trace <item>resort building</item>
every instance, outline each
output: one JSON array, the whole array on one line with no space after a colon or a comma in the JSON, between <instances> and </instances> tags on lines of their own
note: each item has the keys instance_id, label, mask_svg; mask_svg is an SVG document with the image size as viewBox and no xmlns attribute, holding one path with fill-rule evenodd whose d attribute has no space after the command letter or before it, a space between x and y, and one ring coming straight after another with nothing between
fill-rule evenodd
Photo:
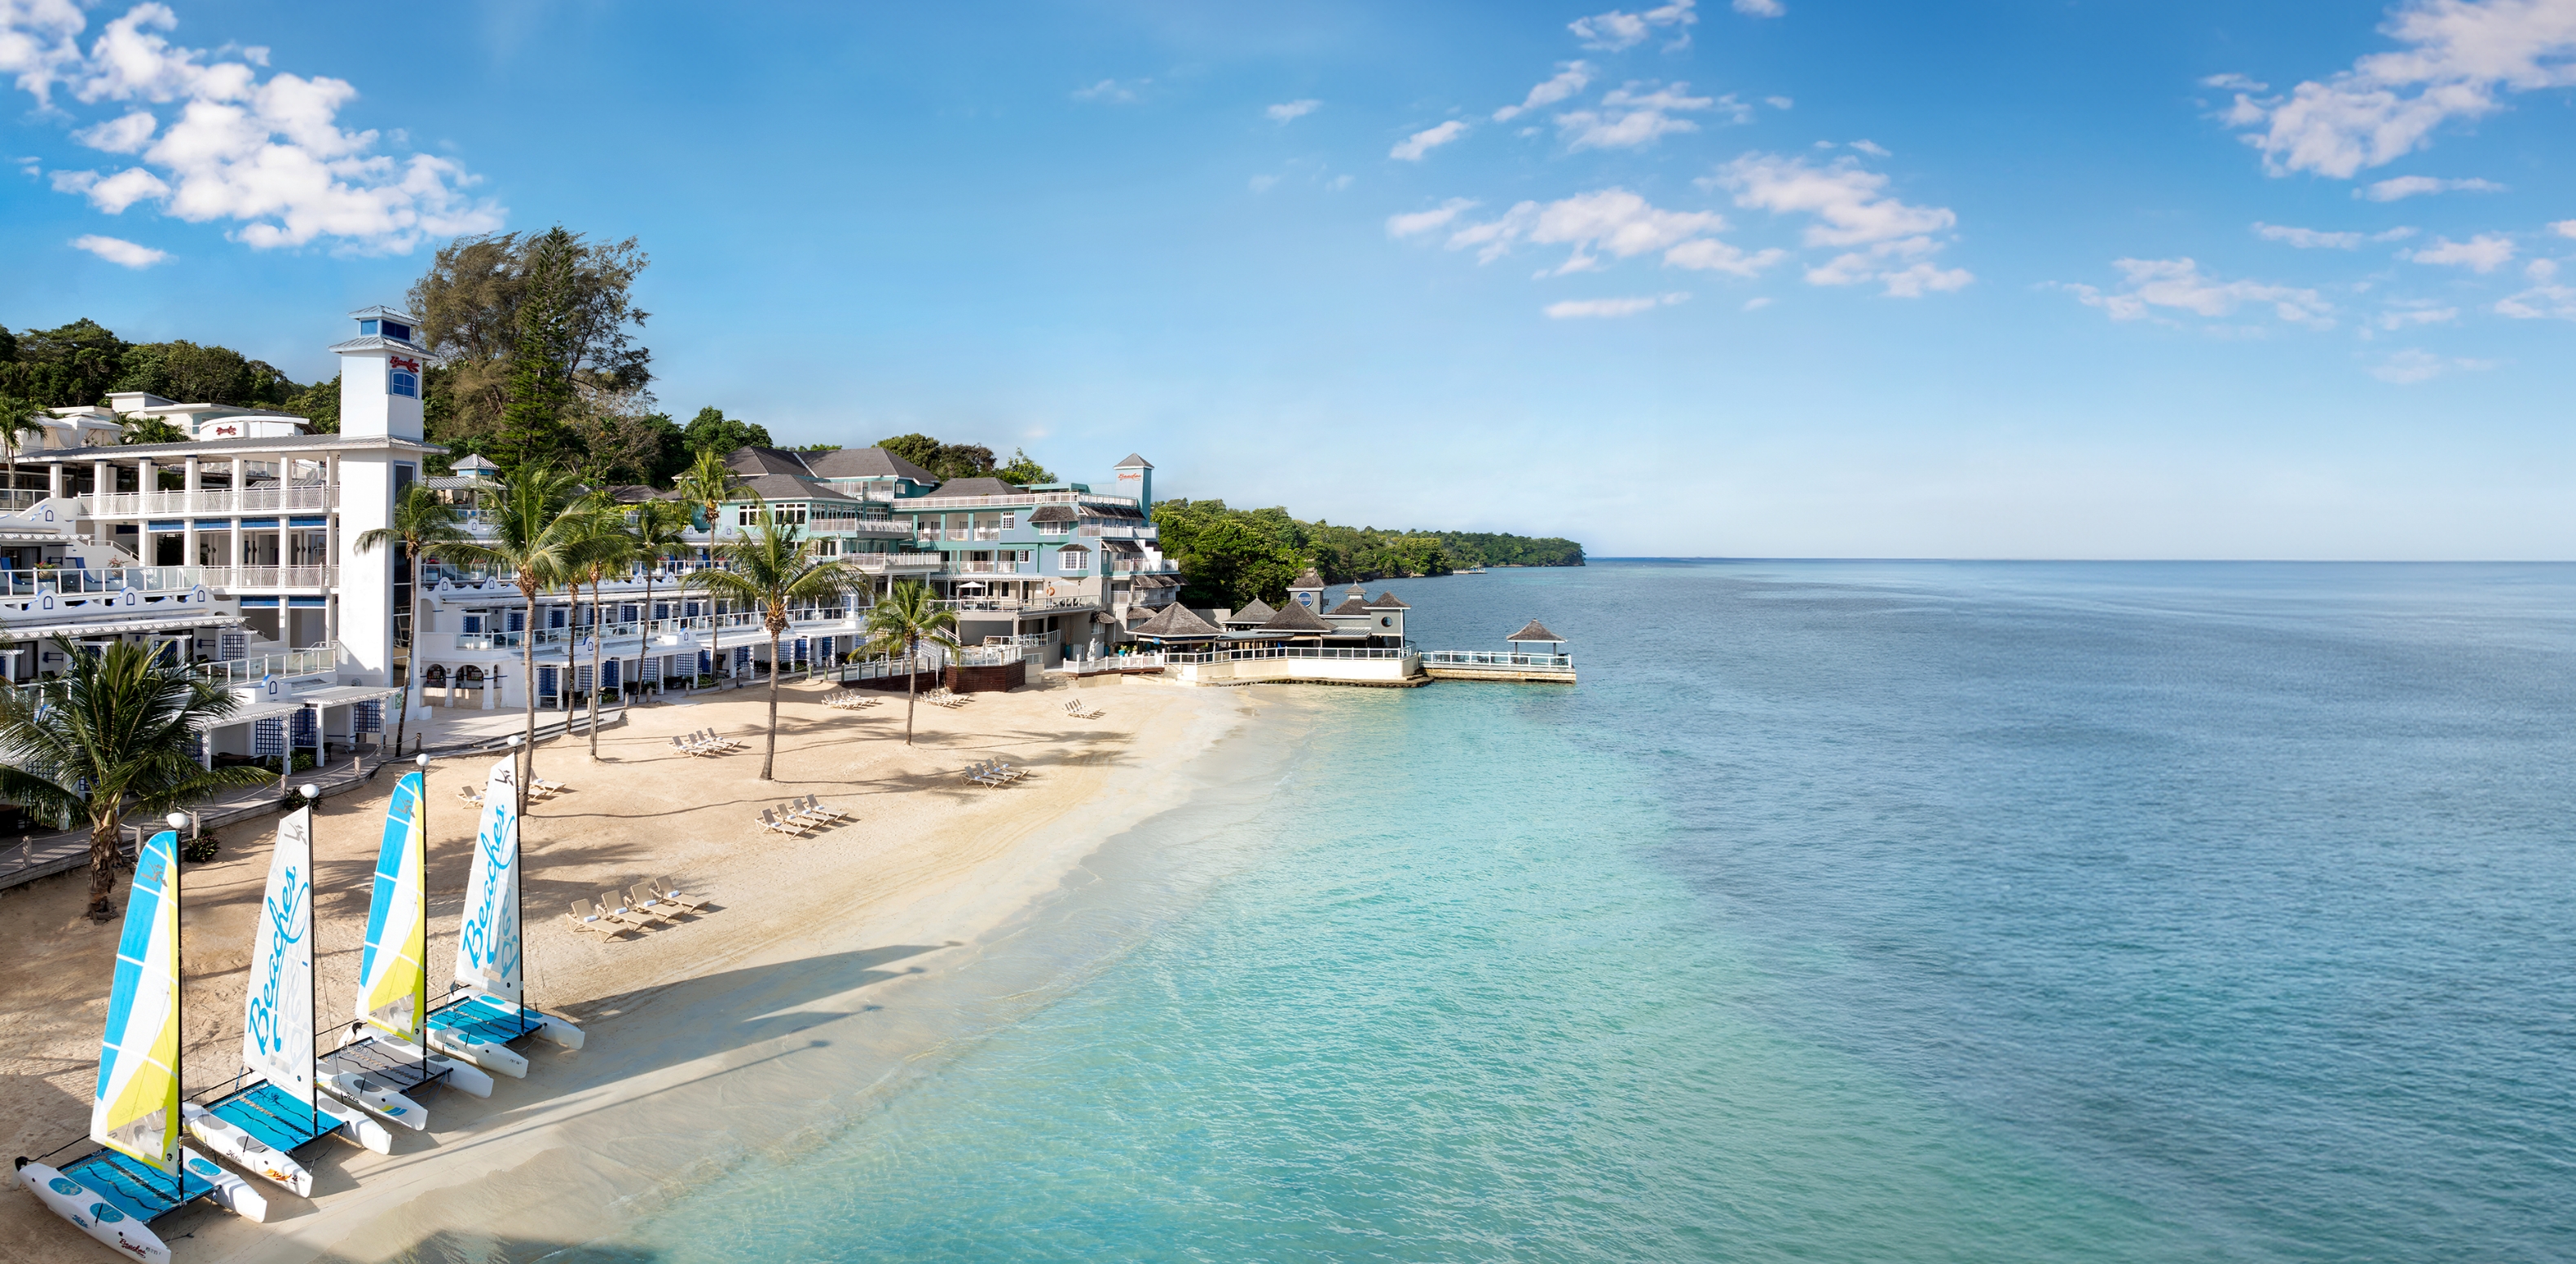
<instances>
[{"instance_id":1,"label":"resort building","mask_svg":"<svg viewBox=\"0 0 2576 1264\"><path fill-rule=\"evenodd\" d=\"M445 451L425 441L421 380L429 356L410 316L384 307L353 313L356 335L329 348L342 359L340 432L315 433L306 418L126 393L99 407L53 409L15 445L16 471L0 489L0 681L21 682L63 670L54 636L88 645L137 640L236 688L248 705L208 738L207 761L373 743L387 728L384 704L408 685L418 703L485 709L571 708L597 690L616 695L766 671L770 642L758 614L713 599L687 582L765 512L777 514L859 577L850 594L797 609L779 650L787 665L838 663L860 646L865 607L895 581L921 580L957 613L969 654L1041 661L1098 656L1174 599L1180 583L1149 518L1152 465L1135 455L1111 468L1122 495L1096 494L1083 482L1019 488L988 477L943 481L883 449L739 449L728 458L741 486L712 516L694 506L683 555L579 591L540 594L532 610L507 575L452 560L355 547L364 533L390 524L395 499L417 484L456 506L474 535L505 488L492 462L466 455L441 475L428 472ZM120 414L169 421L185 441L126 445ZM615 488L618 501L675 497L655 488ZM533 640L534 679L520 679Z\"/></svg>"}]
</instances>

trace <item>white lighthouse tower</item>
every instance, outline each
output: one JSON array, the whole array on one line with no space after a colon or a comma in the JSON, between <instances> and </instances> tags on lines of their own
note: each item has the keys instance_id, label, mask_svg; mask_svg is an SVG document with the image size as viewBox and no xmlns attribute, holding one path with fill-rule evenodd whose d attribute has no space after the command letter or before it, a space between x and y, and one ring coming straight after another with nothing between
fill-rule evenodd
<instances>
[{"instance_id":1,"label":"white lighthouse tower","mask_svg":"<svg viewBox=\"0 0 2576 1264\"><path fill-rule=\"evenodd\" d=\"M359 683L392 683L395 668L396 556L392 547L361 553L351 543L368 531L390 525L395 499L419 478L424 446L423 382L430 354L418 340L416 319L380 305L350 313L358 323L358 336L330 347L341 360L338 532L336 553L339 566L337 634L348 655L342 670Z\"/></svg>"}]
</instances>

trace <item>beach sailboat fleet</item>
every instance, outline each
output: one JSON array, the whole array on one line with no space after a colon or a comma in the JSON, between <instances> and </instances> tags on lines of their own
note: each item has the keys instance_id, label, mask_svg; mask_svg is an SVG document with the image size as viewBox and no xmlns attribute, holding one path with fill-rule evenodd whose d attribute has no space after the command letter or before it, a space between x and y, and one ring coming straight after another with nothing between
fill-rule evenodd
<instances>
[{"instance_id":1,"label":"beach sailboat fleet","mask_svg":"<svg viewBox=\"0 0 2576 1264\"><path fill-rule=\"evenodd\" d=\"M166 829L141 845L119 945L88 1136L38 1159L18 1158L19 1180L45 1205L96 1240L136 1259L159 1262L172 1256L150 1223L201 1197L254 1221L267 1219L268 1201L249 1181L206 1156L216 1155L270 1184L309 1198L313 1177L293 1153L329 1135L390 1154L388 1123L425 1131L429 1116L409 1093L434 1080L489 1097L493 1072L524 1078L529 1063L507 1043L532 1034L577 1050L583 1035L575 1025L525 1005L519 909L521 867L512 760L504 759L488 775L451 988L434 1008L428 987L425 774L409 772L395 786L374 876L353 1022L334 1049L318 1051L314 954L312 810L308 803L281 822L259 911L243 1019L240 1075L195 1100L182 1094L178 833ZM86 1146L89 1151L56 1166L49 1161Z\"/></svg>"}]
</instances>

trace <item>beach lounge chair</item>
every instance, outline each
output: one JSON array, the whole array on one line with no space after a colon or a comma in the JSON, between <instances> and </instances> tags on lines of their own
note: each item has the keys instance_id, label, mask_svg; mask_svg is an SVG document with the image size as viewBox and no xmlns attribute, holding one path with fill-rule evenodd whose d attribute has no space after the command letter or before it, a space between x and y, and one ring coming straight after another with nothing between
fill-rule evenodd
<instances>
[{"instance_id":1,"label":"beach lounge chair","mask_svg":"<svg viewBox=\"0 0 2576 1264\"><path fill-rule=\"evenodd\" d=\"M604 938L611 934L611 926L595 913L588 910L583 901L575 900L570 902L571 911L564 916L576 931L599 934Z\"/></svg>"},{"instance_id":2,"label":"beach lounge chair","mask_svg":"<svg viewBox=\"0 0 2576 1264\"><path fill-rule=\"evenodd\" d=\"M459 785L458 794L461 799L467 803L478 807L482 805L482 797L480 793L467 786Z\"/></svg>"},{"instance_id":3,"label":"beach lounge chair","mask_svg":"<svg viewBox=\"0 0 2576 1264\"><path fill-rule=\"evenodd\" d=\"M777 806L775 812L780 820L798 825L810 830L816 830L827 827L833 823L830 818L808 811L798 799Z\"/></svg>"},{"instance_id":4,"label":"beach lounge chair","mask_svg":"<svg viewBox=\"0 0 2576 1264\"><path fill-rule=\"evenodd\" d=\"M678 752L694 757L705 753L698 748L685 742L681 737L676 735L669 739L670 745Z\"/></svg>"},{"instance_id":5,"label":"beach lounge chair","mask_svg":"<svg viewBox=\"0 0 2576 1264\"><path fill-rule=\"evenodd\" d=\"M853 815L820 804L818 797L809 793L803 801L802 808L805 815L833 822L847 821L856 819Z\"/></svg>"},{"instance_id":6,"label":"beach lounge chair","mask_svg":"<svg viewBox=\"0 0 2576 1264\"><path fill-rule=\"evenodd\" d=\"M606 920L639 929L652 925L659 919L628 904L626 895L612 889L602 893L597 904Z\"/></svg>"},{"instance_id":7,"label":"beach lounge chair","mask_svg":"<svg viewBox=\"0 0 2576 1264\"><path fill-rule=\"evenodd\" d=\"M806 837L810 830L800 824L790 821L782 821L776 818L770 809L763 808L759 813L759 822L765 829L798 837Z\"/></svg>"},{"instance_id":8,"label":"beach lounge chair","mask_svg":"<svg viewBox=\"0 0 2576 1264\"><path fill-rule=\"evenodd\" d=\"M675 902L663 899L648 882L638 884L629 891L629 906L641 909L667 921L675 921L680 913L690 911Z\"/></svg>"},{"instance_id":9,"label":"beach lounge chair","mask_svg":"<svg viewBox=\"0 0 2576 1264\"><path fill-rule=\"evenodd\" d=\"M667 878L656 876L650 883L652 889L662 901L677 905L693 913L700 911L705 903L704 897L695 896L685 892Z\"/></svg>"},{"instance_id":10,"label":"beach lounge chair","mask_svg":"<svg viewBox=\"0 0 2576 1264\"><path fill-rule=\"evenodd\" d=\"M550 780L537 776L531 776L531 782L532 788L549 795L569 791L572 787L565 783Z\"/></svg>"}]
</instances>

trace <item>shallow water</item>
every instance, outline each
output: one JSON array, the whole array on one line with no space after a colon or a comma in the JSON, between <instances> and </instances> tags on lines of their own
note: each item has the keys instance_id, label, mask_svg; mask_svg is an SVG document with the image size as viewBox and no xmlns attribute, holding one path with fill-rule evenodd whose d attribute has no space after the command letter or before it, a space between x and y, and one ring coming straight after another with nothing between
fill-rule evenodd
<instances>
[{"instance_id":1,"label":"shallow water","mask_svg":"<svg viewBox=\"0 0 2576 1264\"><path fill-rule=\"evenodd\" d=\"M1297 692L1286 745L1250 742L1198 801L1115 840L1002 954L1055 959L1073 980L1029 1013L952 1053L792 1165L743 1167L593 1249L672 1262L861 1259L2549 1260L2576 1257L2575 934L2570 925L2576 569L2557 567L1628 563L1399 583L1425 646L1486 647L1533 615L1573 638L1584 684Z\"/></svg>"}]
</instances>

